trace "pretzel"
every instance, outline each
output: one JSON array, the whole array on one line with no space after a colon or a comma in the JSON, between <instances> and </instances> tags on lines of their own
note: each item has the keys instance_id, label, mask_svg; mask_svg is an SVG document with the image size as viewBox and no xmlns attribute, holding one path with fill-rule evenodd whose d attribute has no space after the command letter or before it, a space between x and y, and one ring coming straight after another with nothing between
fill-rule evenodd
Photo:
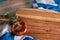
<instances>
[{"instance_id":1,"label":"pretzel","mask_svg":"<svg viewBox=\"0 0 60 40\"><path fill-rule=\"evenodd\" d=\"M27 27L25 23L23 21L19 20L17 20L16 23L15 22L12 26L12 33L18 36L22 35L27 31Z\"/></svg>"}]
</instances>

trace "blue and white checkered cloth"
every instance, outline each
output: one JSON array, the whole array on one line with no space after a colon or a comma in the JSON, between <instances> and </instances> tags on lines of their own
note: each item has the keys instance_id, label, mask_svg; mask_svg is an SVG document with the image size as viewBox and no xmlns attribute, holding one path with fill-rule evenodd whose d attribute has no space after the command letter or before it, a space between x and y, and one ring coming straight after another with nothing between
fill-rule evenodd
<instances>
[{"instance_id":1,"label":"blue and white checkered cloth","mask_svg":"<svg viewBox=\"0 0 60 40\"><path fill-rule=\"evenodd\" d=\"M60 0L34 0L33 4L33 8L42 9L48 9L60 12Z\"/></svg>"},{"instance_id":2,"label":"blue and white checkered cloth","mask_svg":"<svg viewBox=\"0 0 60 40\"><path fill-rule=\"evenodd\" d=\"M11 31L11 26L7 24L5 24L2 31L0 33L0 40L36 40L36 39L30 36L22 35L23 36L18 36L14 35Z\"/></svg>"}]
</instances>

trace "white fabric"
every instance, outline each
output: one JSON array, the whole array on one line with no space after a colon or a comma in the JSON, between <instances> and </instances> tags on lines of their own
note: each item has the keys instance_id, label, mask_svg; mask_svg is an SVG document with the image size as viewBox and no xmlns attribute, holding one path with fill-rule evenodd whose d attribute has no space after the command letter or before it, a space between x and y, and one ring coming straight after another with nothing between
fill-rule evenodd
<instances>
[{"instance_id":1,"label":"white fabric","mask_svg":"<svg viewBox=\"0 0 60 40\"><path fill-rule=\"evenodd\" d=\"M2 36L6 33L11 32L11 28L10 25L6 24L2 27L4 27L0 34L0 38ZM15 34L13 39L16 40L22 40L26 37L29 37L33 39L31 36L21 35L23 36L15 36ZM13 35L13 34L12 33L12 35ZM7 34L7 36L8 36L8 35Z\"/></svg>"},{"instance_id":2,"label":"white fabric","mask_svg":"<svg viewBox=\"0 0 60 40\"><path fill-rule=\"evenodd\" d=\"M0 33L0 37L6 33L7 32L8 32L10 26L8 24L4 24L3 27L3 29Z\"/></svg>"},{"instance_id":3,"label":"white fabric","mask_svg":"<svg viewBox=\"0 0 60 40\"><path fill-rule=\"evenodd\" d=\"M41 3L48 4L56 6L58 5L53 1L55 0L36 0L37 3Z\"/></svg>"},{"instance_id":4,"label":"white fabric","mask_svg":"<svg viewBox=\"0 0 60 40\"><path fill-rule=\"evenodd\" d=\"M24 36L16 36L15 35L14 40L22 40L20 39Z\"/></svg>"}]
</instances>

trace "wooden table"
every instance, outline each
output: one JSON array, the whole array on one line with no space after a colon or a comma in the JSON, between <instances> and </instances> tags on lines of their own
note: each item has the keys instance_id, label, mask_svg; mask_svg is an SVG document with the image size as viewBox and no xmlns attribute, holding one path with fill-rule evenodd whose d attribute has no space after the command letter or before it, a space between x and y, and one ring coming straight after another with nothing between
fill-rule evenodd
<instances>
[{"instance_id":1,"label":"wooden table","mask_svg":"<svg viewBox=\"0 0 60 40\"><path fill-rule=\"evenodd\" d=\"M26 35L30 35L31 36L39 39L40 40L40 39L43 40L60 40L60 13L58 12L53 11L49 10L44 10L34 9L24 8L20 8L22 9L18 9L16 13L17 16L20 16L21 19L25 21L27 25L27 29L28 29L26 33Z\"/></svg>"}]
</instances>

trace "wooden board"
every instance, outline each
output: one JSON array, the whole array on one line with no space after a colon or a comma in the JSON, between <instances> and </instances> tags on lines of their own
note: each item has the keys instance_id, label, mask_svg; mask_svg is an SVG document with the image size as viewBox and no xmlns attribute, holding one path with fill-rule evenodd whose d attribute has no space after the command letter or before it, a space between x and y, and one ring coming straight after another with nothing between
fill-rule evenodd
<instances>
[{"instance_id":1,"label":"wooden board","mask_svg":"<svg viewBox=\"0 0 60 40\"><path fill-rule=\"evenodd\" d=\"M29 35L39 39L40 40L40 39L43 40L60 40L60 13L58 12L53 11L49 10L42 10L36 9L24 8L20 8L22 9L17 9L16 15L19 16L20 16L21 19L25 21L28 27L28 29L26 33L26 35Z\"/></svg>"}]
</instances>

